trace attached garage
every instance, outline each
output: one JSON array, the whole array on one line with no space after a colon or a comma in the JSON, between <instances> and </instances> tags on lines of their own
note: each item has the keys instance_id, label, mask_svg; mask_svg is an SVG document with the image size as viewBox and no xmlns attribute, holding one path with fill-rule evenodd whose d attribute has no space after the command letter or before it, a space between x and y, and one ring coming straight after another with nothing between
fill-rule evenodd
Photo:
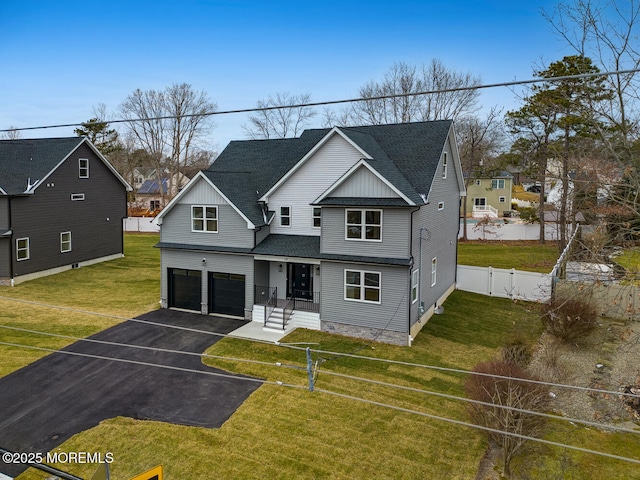
<instances>
[{"instance_id":1,"label":"attached garage","mask_svg":"<svg viewBox=\"0 0 640 480\"><path fill-rule=\"evenodd\" d=\"M215 272L209 272L209 313L244 317L245 299L245 277L244 275Z\"/></svg>"},{"instance_id":2,"label":"attached garage","mask_svg":"<svg viewBox=\"0 0 640 480\"><path fill-rule=\"evenodd\" d=\"M201 279L202 275L200 271L172 268L168 268L168 307L178 308L200 312L202 300L201 295L202 288L201 285Z\"/></svg>"}]
</instances>

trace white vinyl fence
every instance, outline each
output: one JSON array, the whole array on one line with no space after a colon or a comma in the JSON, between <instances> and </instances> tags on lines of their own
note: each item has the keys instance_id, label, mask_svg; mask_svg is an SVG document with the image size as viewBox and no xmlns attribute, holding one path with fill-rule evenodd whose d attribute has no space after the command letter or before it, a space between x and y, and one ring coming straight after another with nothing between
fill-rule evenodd
<instances>
[{"instance_id":1,"label":"white vinyl fence","mask_svg":"<svg viewBox=\"0 0 640 480\"><path fill-rule=\"evenodd\" d=\"M125 232L132 232L155 233L159 232L160 228L155 217L129 217L124 219L123 224L123 228Z\"/></svg>"},{"instance_id":2,"label":"white vinyl fence","mask_svg":"<svg viewBox=\"0 0 640 480\"><path fill-rule=\"evenodd\" d=\"M547 302L551 298L553 275L521 271L513 269L501 269L490 267L481 267L458 265L457 270L457 288L461 290L491 296L538 302Z\"/></svg>"},{"instance_id":3,"label":"white vinyl fence","mask_svg":"<svg viewBox=\"0 0 640 480\"><path fill-rule=\"evenodd\" d=\"M479 225L476 223L471 223L471 220L467 220L467 238L470 240L538 240L540 236L539 234L540 224L510 224L498 223L486 225ZM554 223L547 223L545 226L545 240L558 240L559 235L558 225ZM461 220L458 238L463 238L463 223Z\"/></svg>"}]
</instances>

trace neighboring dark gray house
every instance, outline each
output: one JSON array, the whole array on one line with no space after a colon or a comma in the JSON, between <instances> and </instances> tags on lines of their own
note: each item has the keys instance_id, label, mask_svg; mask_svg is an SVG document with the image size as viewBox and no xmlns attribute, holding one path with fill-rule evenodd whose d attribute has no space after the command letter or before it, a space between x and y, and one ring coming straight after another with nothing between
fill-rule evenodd
<instances>
[{"instance_id":1,"label":"neighboring dark gray house","mask_svg":"<svg viewBox=\"0 0 640 480\"><path fill-rule=\"evenodd\" d=\"M0 284L9 285L76 267L123 256L123 235L122 218L126 216L126 198L129 185L87 139L78 137L61 138L6 140L0 141Z\"/></svg>"},{"instance_id":2,"label":"neighboring dark gray house","mask_svg":"<svg viewBox=\"0 0 640 480\"><path fill-rule=\"evenodd\" d=\"M207 171L200 172L158 216L161 229L161 306L246 318L265 323L266 328L310 328L409 346L413 338L455 287L460 198L465 193L452 121L436 121L419 123L307 130L297 139L232 141Z\"/></svg>"}]
</instances>

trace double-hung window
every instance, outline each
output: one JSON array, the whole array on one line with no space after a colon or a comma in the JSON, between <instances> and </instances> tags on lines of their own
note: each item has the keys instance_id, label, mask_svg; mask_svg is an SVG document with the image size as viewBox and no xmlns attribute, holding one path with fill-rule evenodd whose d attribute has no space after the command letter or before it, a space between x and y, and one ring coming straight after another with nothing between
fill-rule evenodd
<instances>
[{"instance_id":1,"label":"double-hung window","mask_svg":"<svg viewBox=\"0 0 640 480\"><path fill-rule=\"evenodd\" d=\"M192 206L192 232L199 232L218 233L218 206Z\"/></svg>"},{"instance_id":2,"label":"double-hung window","mask_svg":"<svg viewBox=\"0 0 640 480\"><path fill-rule=\"evenodd\" d=\"M280 226L287 227L291 226L291 207L287 206L283 206L281 207L280 208Z\"/></svg>"},{"instance_id":3,"label":"double-hung window","mask_svg":"<svg viewBox=\"0 0 640 480\"><path fill-rule=\"evenodd\" d=\"M345 300L373 303L380 303L381 283L381 273L377 272L356 270L344 270L345 277L344 284L345 285L344 296Z\"/></svg>"},{"instance_id":4,"label":"double-hung window","mask_svg":"<svg viewBox=\"0 0 640 480\"><path fill-rule=\"evenodd\" d=\"M79 161L79 178L89 178L89 161L88 159L80 158Z\"/></svg>"},{"instance_id":5,"label":"double-hung window","mask_svg":"<svg viewBox=\"0 0 640 480\"><path fill-rule=\"evenodd\" d=\"M346 232L345 239L350 240L381 241L382 225L382 210L346 209Z\"/></svg>"},{"instance_id":6,"label":"double-hung window","mask_svg":"<svg viewBox=\"0 0 640 480\"><path fill-rule=\"evenodd\" d=\"M503 179L492 179L491 181L492 183L491 188L494 189L504 189L505 187L505 180Z\"/></svg>"},{"instance_id":7,"label":"double-hung window","mask_svg":"<svg viewBox=\"0 0 640 480\"><path fill-rule=\"evenodd\" d=\"M438 258L434 257L431 262L431 285L432 287L436 285L437 267L437 259Z\"/></svg>"},{"instance_id":8,"label":"double-hung window","mask_svg":"<svg viewBox=\"0 0 640 480\"><path fill-rule=\"evenodd\" d=\"M411 302L414 303L418 300L419 277L419 270L417 269L412 272L411 283Z\"/></svg>"},{"instance_id":9,"label":"double-hung window","mask_svg":"<svg viewBox=\"0 0 640 480\"><path fill-rule=\"evenodd\" d=\"M321 226L321 218L322 216L321 207L312 207L312 214L313 228L320 228Z\"/></svg>"},{"instance_id":10,"label":"double-hung window","mask_svg":"<svg viewBox=\"0 0 640 480\"><path fill-rule=\"evenodd\" d=\"M71 232L61 232L60 235L60 249L61 253L69 252L72 250L71 237Z\"/></svg>"},{"instance_id":11,"label":"double-hung window","mask_svg":"<svg viewBox=\"0 0 640 480\"><path fill-rule=\"evenodd\" d=\"M17 261L29 260L30 256L29 239L30 238L26 237L24 238L20 238L16 239L16 257Z\"/></svg>"}]
</instances>

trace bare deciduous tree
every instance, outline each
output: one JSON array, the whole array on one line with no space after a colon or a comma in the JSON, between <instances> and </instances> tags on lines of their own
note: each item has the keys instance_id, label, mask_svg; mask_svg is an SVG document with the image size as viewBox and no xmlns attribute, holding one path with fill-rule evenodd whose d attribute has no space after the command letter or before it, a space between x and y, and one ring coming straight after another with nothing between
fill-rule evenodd
<instances>
[{"instance_id":1,"label":"bare deciduous tree","mask_svg":"<svg viewBox=\"0 0 640 480\"><path fill-rule=\"evenodd\" d=\"M16 140L21 138L21 134L19 130L18 130L12 125L10 125L7 130L8 131L0 132L0 139L5 140Z\"/></svg>"},{"instance_id":2,"label":"bare deciduous tree","mask_svg":"<svg viewBox=\"0 0 640 480\"><path fill-rule=\"evenodd\" d=\"M169 189L171 193L173 179L186 165L190 156L190 151L195 147L195 143L206 135L211 127L210 114L216 110L216 104L210 101L205 91L195 92L190 85L184 83L171 85L163 91L150 90L144 91L137 89L124 100L120 107L120 114L123 119L132 120L125 125L135 138L139 146L148 152L153 160L153 166L158 173L158 182L163 205L167 203L161 183L162 174L167 169L169 178Z\"/></svg>"},{"instance_id":3,"label":"bare deciduous tree","mask_svg":"<svg viewBox=\"0 0 640 480\"><path fill-rule=\"evenodd\" d=\"M310 121L317 113L310 107L299 106L310 102L310 93L295 95L284 92L269 96L266 100L259 100L256 107L260 110L249 116L249 124L242 126L251 139L267 139L297 137L303 130L309 126ZM275 107L287 107L285 108L273 108Z\"/></svg>"}]
</instances>

